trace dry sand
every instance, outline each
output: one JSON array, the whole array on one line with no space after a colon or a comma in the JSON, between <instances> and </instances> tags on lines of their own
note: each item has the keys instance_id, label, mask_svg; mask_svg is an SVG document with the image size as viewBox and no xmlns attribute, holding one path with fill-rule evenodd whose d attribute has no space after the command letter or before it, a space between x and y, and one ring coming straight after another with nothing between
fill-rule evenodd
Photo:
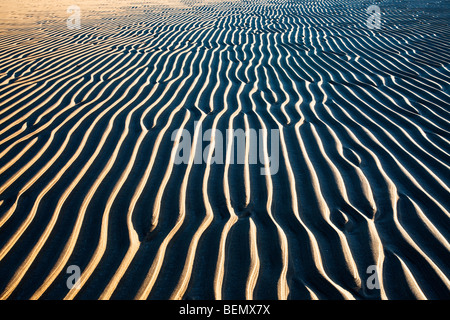
<instances>
[{"instance_id":1,"label":"dry sand","mask_svg":"<svg viewBox=\"0 0 450 320\"><path fill-rule=\"evenodd\" d=\"M449 6L445 1L421 5L422 1L381 1L382 29L367 28L369 1L347 0L325 1L210 1L74 0L66 1L1 0L0 9L0 299L450 299L449 211L450 207L450 45ZM205 129L280 130L279 171L272 175L260 175L261 166L248 163L251 140L247 140L245 164L218 164L211 161L219 145L214 133L202 164L194 163L195 149ZM187 164L174 163L182 136L172 137L174 130L185 128L194 137ZM68 266L77 265L81 269L80 290L67 288ZM77 5L81 10L80 29L67 29L68 6ZM369 266L378 270L379 288L368 288ZM259 143L267 160L270 140L267 135ZM231 157L232 144L223 145L225 157Z\"/></svg>"}]
</instances>

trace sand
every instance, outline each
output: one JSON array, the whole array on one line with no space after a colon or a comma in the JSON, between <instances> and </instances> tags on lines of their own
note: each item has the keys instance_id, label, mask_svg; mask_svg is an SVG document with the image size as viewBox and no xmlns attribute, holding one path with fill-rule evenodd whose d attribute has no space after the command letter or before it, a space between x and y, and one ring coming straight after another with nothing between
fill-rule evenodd
<instances>
[{"instance_id":1,"label":"sand","mask_svg":"<svg viewBox=\"0 0 450 320\"><path fill-rule=\"evenodd\" d=\"M350 0L322 1L237 1L139 0L1 1L0 12L0 299L450 299L450 221L450 47L449 4L441 2L423 4L420 0L380 2L381 29L368 27L370 1ZM241 147L227 139L227 130L242 130L247 137ZM68 286L72 265L80 269L78 288ZM79 29L69 17L68 6L80 8ZM179 164L180 147L187 144L191 149ZM244 155L242 164L231 161L239 150ZM255 149L261 154L257 163L251 161ZM255 140L249 135L252 130L263 133ZM276 159L277 171L266 174ZM198 150L204 156L197 162ZM189 142L182 132L190 133Z\"/></svg>"}]
</instances>

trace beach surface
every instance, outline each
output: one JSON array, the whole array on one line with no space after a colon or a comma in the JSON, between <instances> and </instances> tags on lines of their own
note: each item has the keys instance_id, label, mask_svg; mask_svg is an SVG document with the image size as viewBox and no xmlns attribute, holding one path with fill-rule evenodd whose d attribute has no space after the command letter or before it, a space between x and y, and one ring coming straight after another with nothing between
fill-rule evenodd
<instances>
[{"instance_id":1,"label":"beach surface","mask_svg":"<svg viewBox=\"0 0 450 320\"><path fill-rule=\"evenodd\" d=\"M20 1L2 0L0 6L0 299L450 299L450 4L445 1L393 1L335 0L211 1L104 0ZM244 133L244 140L233 139L233 131Z\"/></svg>"}]
</instances>

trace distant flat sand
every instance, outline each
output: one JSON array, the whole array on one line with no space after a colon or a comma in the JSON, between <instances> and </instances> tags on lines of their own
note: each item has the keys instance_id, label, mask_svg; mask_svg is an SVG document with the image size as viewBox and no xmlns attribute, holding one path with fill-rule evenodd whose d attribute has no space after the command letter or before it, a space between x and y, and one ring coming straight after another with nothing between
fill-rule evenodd
<instances>
[{"instance_id":1,"label":"distant flat sand","mask_svg":"<svg viewBox=\"0 0 450 320\"><path fill-rule=\"evenodd\" d=\"M368 27L370 1L347 0L249 1L140 0L0 1L0 299L450 299L450 212L450 4L445 1L425 3L421 0L380 2L381 29ZM220 134L228 129L267 132L257 141L245 138L243 163L228 164L238 143L221 144ZM268 165L250 163L255 145L266 160L273 145L272 132L279 132L278 172L270 175L260 174ZM71 4L79 7L79 29L67 21ZM70 289L71 265L80 270L79 286ZM183 163L176 162L180 146L187 143L191 148ZM193 138L188 142L177 129L184 129ZM194 162L197 149L205 160ZM222 151L225 161L212 162ZM199 144L208 129L207 143Z\"/></svg>"}]
</instances>

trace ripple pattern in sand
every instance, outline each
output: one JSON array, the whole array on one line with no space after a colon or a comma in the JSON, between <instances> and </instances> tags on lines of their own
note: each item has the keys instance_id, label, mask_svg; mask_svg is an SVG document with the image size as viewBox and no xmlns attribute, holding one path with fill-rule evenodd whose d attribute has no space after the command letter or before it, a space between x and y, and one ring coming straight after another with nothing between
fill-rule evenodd
<instances>
[{"instance_id":1,"label":"ripple pattern in sand","mask_svg":"<svg viewBox=\"0 0 450 320\"><path fill-rule=\"evenodd\" d=\"M450 28L444 3L382 1L383 23L380 30L366 28L368 0L316 1L118 1L82 0L82 28L69 31L65 21L68 2L25 1L21 9L11 10L14 1L6 0L0 33L0 299L425 299L450 298L449 266L450 150ZM266 133L260 141L245 139L245 164L218 163L213 160L220 147L228 160L237 146L225 143L214 133L228 129L259 130ZM270 158L271 129L279 130L279 169L276 175L261 175L261 166L249 162L252 143L258 143L264 159ZM183 139L180 129L186 129L193 138L187 163L177 164L175 160ZM66 283L70 264L81 267L80 290L68 290ZM371 290L366 286L369 265L379 268L380 290ZM202 164L194 162L204 132L212 128Z\"/></svg>"}]
</instances>

